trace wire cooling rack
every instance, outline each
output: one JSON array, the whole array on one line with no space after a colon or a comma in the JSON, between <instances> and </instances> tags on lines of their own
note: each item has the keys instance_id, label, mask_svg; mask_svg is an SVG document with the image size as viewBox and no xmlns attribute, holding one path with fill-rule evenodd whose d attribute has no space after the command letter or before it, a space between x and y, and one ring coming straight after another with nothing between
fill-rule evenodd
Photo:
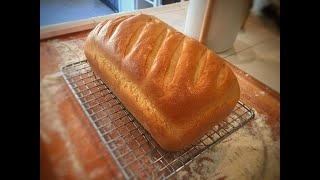
<instances>
[{"instance_id":1,"label":"wire cooling rack","mask_svg":"<svg viewBox=\"0 0 320 180\"><path fill-rule=\"evenodd\" d=\"M197 157L206 150L215 145L234 132L243 126L252 119L254 118L254 112L243 103L238 102L232 113L221 123L208 132L200 139L195 143L178 152L168 152L162 149L149 134L130 113L105 84L101 80L99 77L94 74L89 63L85 60L63 66L62 69L63 75L67 83L77 99L108 150L111 154L126 179L165 179L170 177L189 164Z\"/></svg>"}]
</instances>

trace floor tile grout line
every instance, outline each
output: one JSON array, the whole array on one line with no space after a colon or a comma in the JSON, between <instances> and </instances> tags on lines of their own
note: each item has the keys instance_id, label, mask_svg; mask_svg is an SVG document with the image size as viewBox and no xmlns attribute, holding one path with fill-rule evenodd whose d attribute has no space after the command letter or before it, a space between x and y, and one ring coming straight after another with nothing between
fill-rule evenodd
<instances>
[{"instance_id":1,"label":"floor tile grout line","mask_svg":"<svg viewBox=\"0 0 320 180\"><path fill-rule=\"evenodd\" d=\"M237 52L232 53L222 58L227 58L228 57L239 53L248 49L253 48L253 47L258 45L261 44L265 43L267 41L271 39L265 40L267 39L260 41L243 49Z\"/></svg>"}]
</instances>

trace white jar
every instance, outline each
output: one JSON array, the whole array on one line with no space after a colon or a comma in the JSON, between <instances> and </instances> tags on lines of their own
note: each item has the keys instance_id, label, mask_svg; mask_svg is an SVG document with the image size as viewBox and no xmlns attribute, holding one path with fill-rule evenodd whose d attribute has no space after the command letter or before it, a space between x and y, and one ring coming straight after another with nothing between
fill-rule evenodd
<instances>
[{"instance_id":1,"label":"white jar","mask_svg":"<svg viewBox=\"0 0 320 180\"><path fill-rule=\"evenodd\" d=\"M187 14L185 27L184 34L197 40L200 40L201 32L204 22L205 14L207 9L208 1L212 1L212 9L210 15L211 16L210 21L208 21L208 31L207 37L203 42L207 47L217 53L222 52L228 50L232 47L237 35L240 30L242 24L248 13L250 0L190 0L189 3Z\"/></svg>"}]
</instances>

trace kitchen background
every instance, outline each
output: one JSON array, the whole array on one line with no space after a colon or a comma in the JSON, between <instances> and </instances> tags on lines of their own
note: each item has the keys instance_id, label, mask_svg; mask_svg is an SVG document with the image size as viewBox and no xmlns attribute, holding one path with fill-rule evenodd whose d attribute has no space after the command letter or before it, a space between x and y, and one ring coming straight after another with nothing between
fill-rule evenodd
<instances>
[{"instance_id":1,"label":"kitchen background","mask_svg":"<svg viewBox=\"0 0 320 180\"><path fill-rule=\"evenodd\" d=\"M243 23L241 31L238 34L233 46L230 50L217 54L265 84L280 93L280 11L280 0L243 0L246 1L251 1L251 6L249 15ZM145 13L150 13L156 16L181 32L184 32L185 23L188 5L188 1L181 3L175 3L181 0L160 0L156 1L144 0L108 0L109 4L104 0L40 0L40 21L40 37L45 37L51 34L57 35L57 30L66 29L66 27L73 27L85 22L91 22L90 18L94 18L98 21L117 12L132 11L139 7ZM154 8L142 9L149 7L165 5L166 3L171 5ZM219 0L223 2L228 0Z\"/></svg>"},{"instance_id":2,"label":"kitchen background","mask_svg":"<svg viewBox=\"0 0 320 180\"><path fill-rule=\"evenodd\" d=\"M185 0L40 0L40 26L43 26L60 23L72 21L94 17L98 16L107 15L119 12L133 11L134 10L141 9L174 3L183 1Z\"/></svg>"},{"instance_id":3,"label":"kitchen background","mask_svg":"<svg viewBox=\"0 0 320 180\"><path fill-rule=\"evenodd\" d=\"M40 0L40 26L44 26L83 19L99 16L107 15L115 13L122 12L130 11L147 8L179 2L187 1L189 0ZM254 14L261 15L265 15L275 20L275 21L279 27L280 21L280 0L251 0L252 7L251 10Z\"/></svg>"}]
</instances>

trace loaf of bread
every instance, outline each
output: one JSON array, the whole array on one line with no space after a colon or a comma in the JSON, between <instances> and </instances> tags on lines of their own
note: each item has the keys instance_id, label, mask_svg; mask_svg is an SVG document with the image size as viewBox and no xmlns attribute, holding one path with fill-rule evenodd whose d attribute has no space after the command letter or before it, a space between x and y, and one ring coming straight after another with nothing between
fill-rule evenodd
<instances>
[{"instance_id":1,"label":"loaf of bread","mask_svg":"<svg viewBox=\"0 0 320 180\"><path fill-rule=\"evenodd\" d=\"M193 143L230 114L239 99L240 93L239 85L235 75L222 58L217 55L199 42L182 34L155 17L142 14L137 15L127 15L104 21L97 25L89 34L84 45L84 51L88 61L95 72L139 122L151 135L162 148L169 151L177 151Z\"/></svg>"}]
</instances>

